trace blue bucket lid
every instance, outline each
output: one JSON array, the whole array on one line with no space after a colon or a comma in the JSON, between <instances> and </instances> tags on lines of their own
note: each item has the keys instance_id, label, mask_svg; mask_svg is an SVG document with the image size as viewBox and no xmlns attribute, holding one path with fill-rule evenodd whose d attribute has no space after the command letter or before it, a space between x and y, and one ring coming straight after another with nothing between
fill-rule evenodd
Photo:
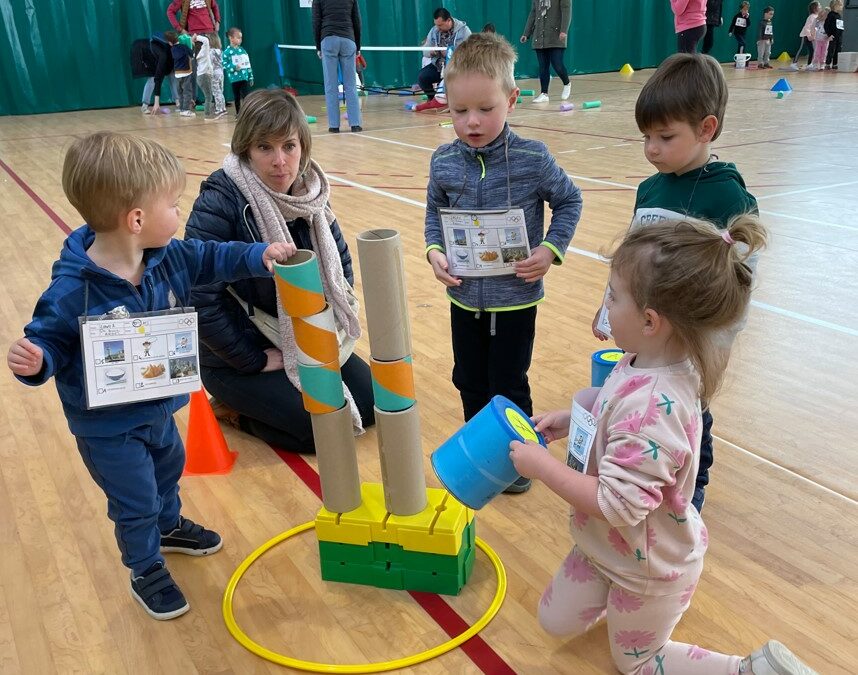
<instances>
[{"instance_id":1,"label":"blue bucket lid","mask_svg":"<svg viewBox=\"0 0 858 675\"><path fill-rule=\"evenodd\" d=\"M614 348L596 351L592 356L592 360L596 363L602 365L609 365L613 367L622 357L625 353L623 350Z\"/></svg>"},{"instance_id":2,"label":"blue bucket lid","mask_svg":"<svg viewBox=\"0 0 858 675\"><path fill-rule=\"evenodd\" d=\"M548 447L543 435L535 430L529 416L518 406L506 397L496 394L491 400L489 405L500 424L507 430L511 437L521 440L534 440L544 447Z\"/></svg>"}]
</instances>

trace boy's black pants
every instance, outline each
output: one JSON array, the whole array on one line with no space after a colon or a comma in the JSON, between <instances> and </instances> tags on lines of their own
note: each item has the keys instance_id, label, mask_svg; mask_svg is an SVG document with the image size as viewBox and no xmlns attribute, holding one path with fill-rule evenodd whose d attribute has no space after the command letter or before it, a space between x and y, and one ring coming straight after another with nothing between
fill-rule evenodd
<instances>
[{"instance_id":1,"label":"boy's black pants","mask_svg":"<svg viewBox=\"0 0 858 675\"><path fill-rule=\"evenodd\" d=\"M454 363L452 379L461 396L465 422L485 406L494 395L500 394L510 399L529 415L534 414L527 373L531 362L535 333L536 306L515 310L495 312L472 312L451 304L451 322Z\"/></svg>"}]
</instances>

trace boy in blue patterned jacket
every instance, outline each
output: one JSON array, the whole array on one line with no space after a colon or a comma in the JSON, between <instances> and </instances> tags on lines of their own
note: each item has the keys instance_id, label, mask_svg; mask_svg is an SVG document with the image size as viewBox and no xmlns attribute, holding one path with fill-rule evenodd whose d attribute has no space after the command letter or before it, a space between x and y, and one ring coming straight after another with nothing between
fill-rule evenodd
<instances>
[{"instance_id":1,"label":"boy in blue patterned jacket","mask_svg":"<svg viewBox=\"0 0 858 675\"><path fill-rule=\"evenodd\" d=\"M188 305L192 285L269 275L274 260L284 260L295 251L294 244L250 244L172 240L179 225L178 200L185 186L185 172L174 155L154 141L110 132L99 132L75 141L65 156L62 184L67 197L87 222L67 237L60 258L53 266L51 284L39 300L24 335L11 346L6 360L10 369L24 384L38 386L54 376L68 424L91 476L106 495L123 563L131 570L131 594L155 620L171 619L188 611L188 603L166 569L162 551L206 556L222 547L221 536L181 516L178 481L184 468L185 452L172 415L189 401L184 395L88 410L78 317L85 316L125 318L132 312L154 312Z\"/></svg>"},{"instance_id":2,"label":"boy in blue patterned jacket","mask_svg":"<svg viewBox=\"0 0 858 675\"><path fill-rule=\"evenodd\" d=\"M553 264L561 265L580 216L582 203L580 191L556 162L542 142L520 138L505 124L508 113L514 108L519 91L512 76L516 54L507 41L495 34L473 34L456 49L445 72L448 101L458 140L437 148L431 160L425 223L426 254L436 278L446 286L451 305L451 323L454 361L453 382L462 397L465 421L473 417L495 394L505 395L531 416L532 404L527 374L531 361L535 331L536 307L544 298L542 278ZM523 209L531 253L529 257L514 264L514 275L459 278L451 275L438 208L467 209ZM522 492L529 488L530 480L520 479L509 491ZM550 227L544 230L544 205L547 201L552 211Z\"/></svg>"}]
</instances>

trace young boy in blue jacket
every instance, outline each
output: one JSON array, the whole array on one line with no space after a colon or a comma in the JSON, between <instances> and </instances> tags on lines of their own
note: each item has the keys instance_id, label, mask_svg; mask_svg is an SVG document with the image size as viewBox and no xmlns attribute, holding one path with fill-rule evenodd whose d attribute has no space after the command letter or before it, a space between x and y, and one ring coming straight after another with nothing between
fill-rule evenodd
<instances>
[{"instance_id":1,"label":"young boy in blue jacket","mask_svg":"<svg viewBox=\"0 0 858 675\"><path fill-rule=\"evenodd\" d=\"M70 234L53 269L51 284L38 301L24 336L11 345L7 358L9 369L25 384L38 386L54 376L68 424L91 476L105 493L123 563L131 570L132 595L155 620L171 619L190 610L187 601L167 570L162 551L206 556L222 547L221 536L181 516L178 481L184 468L185 452L172 415L189 401L186 395L88 410L78 317L125 317L132 313L153 312L188 305L192 285L270 275L274 260L284 260L295 252L294 244L247 244L172 240L179 226L178 200L185 186L185 171L172 153L153 141L116 133L99 132L75 141L66 155L63 168L64 193L87 223Z\"/></svg>"},{"instance_id":2,"label":"young boy in blue jacket","mask_svg":"<svg viewBox=\"0 0 858 675\"><path fill-rule=\"evenodd\" d=\"M507 41L493 33L472 34L457 48L445 72L448 102L458 140L438 148L431 159L425 222L426 253L436 278L447 287L451 306L451 322L454 360L453 381L462 398L465 421L474 416L496 393L507 397L532 416L532 403L527 374L531 361L535 332L536 307L544 297L542 278L553 264L561 264L581 213L582 201L579 191L542 142L524 139L514 134L506 123L507 114L514 109L519 91L512 76L516 54ZM514 265L514 275L460 278L450 275L439 210L444 207L460 209L482 209L519 208L523 210L531 255ZM523 492L531 485L529 479L520 479L508 491ZM544 206L547 201L553 213L547 233L544 227Z\"/></svg>"}]
</instances>

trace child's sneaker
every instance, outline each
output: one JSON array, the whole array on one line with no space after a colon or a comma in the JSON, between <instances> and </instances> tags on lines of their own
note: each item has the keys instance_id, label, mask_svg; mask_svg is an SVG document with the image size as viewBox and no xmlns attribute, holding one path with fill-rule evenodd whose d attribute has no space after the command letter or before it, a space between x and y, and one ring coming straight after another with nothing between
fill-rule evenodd
<instances>
[{"instance_id":1,"label":"child's sneaker","mask_svg":"<svg viewBox=\"0 0 858 675\"><path fill-rule=\"evenodd\" d=\"M171 531L161 533L160 548L161 553L182 553L195 556L202 556L214 553L222 548L222 540L220 535L199 525L180 515L177 526Z\"/></svg>"},{"instance_id":2,"label":"child's sneaker","mask_svg":"<svg viewBox=\"0 0 858 675\"><path fill-rule=\"evenodd\" d=\"M159 561L155 563L141 576L137 577L131 576L130 585L131 595L144 609L151 617L157 620L167 620L175 618L189 611L190 607L181 591L175 583L163 563Z\"/></svg>"},{"instance_id":3,"label":"child's sneaker","mask_svg":"<svg viewBox=\"0 0 858 675\"><path fill-rule=\"evenodd\" d=\"M195 117L195 112L190 110L186 110L179 112L180 116L188 118Z\"/></svg>"},{"instance_id":4,"label":"child's sneaker","mask_svg":"<svg viewBox=\"0 0 858 675\"><path fill-rule=\"evenodd\" d=\"M227 114L226 110L222 110L215 113L215 119L220 119L226 116Z\"/></svg>"},{"instance_id":5,"label":"child's sneaker","mask_svg":"<svg viewBox=\"0 0 858 675\"><path fill-rule=\"evenodd\" d=\"M739 670L739 674L768 675L819 675L815 671L799 660L788 648L778 641L770 640L765 645L741 661Z\"/></svg>"}]
</instances>

